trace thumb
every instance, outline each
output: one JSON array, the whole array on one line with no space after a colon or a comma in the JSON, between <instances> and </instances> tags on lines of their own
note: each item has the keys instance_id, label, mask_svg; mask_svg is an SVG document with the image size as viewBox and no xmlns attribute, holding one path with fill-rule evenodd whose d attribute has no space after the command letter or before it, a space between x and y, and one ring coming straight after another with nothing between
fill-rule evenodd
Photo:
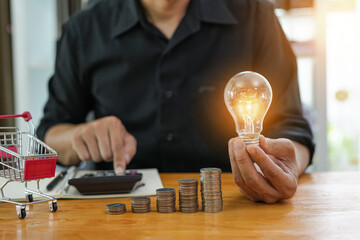
<instances>
[{"instance_id":1,"label":"thumb","mask_svg":"<svg viewBox=\"0 0 360 240\"><path fill-rule=\"evenodd\" d=\"M274 139L266 138L265 137L261 135L260 138L260 146L264 151L266 154L271 155L282 158L284 157L288 157L290 152L293 152L294 150L293 144L290 140L282 138L278 139Z\"/></svg>"}]
</instances>

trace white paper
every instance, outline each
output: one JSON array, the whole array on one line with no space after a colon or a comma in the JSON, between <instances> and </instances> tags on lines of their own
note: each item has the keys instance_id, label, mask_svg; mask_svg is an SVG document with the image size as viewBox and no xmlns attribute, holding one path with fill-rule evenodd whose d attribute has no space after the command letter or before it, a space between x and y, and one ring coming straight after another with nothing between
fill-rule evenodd
<instances>
[{"instance_id":1,"label":"white paper","mask_svg":"<svg viewBox=\"0 0 360 240\"><path fill-rule=\"evenodd\" d=\"M46 186L61 172L57 172L54 178L49 178L40 180L40 190L44 193L54 197L58 199L86 199L109 198L129 197L140 196L149 196L156 195L156 189L164 187L163 186L157 169L133 169L136 171L143 174L141 182L146 185L135 189L129 193L116 194L96 195L83 195L78 192L75 187L71 186L67 184L68 179L82 175L86 173L93 173L97 171L76 171L76 168L73 167L68 170L68 172L63 180L58 183L56 187L50 192L46 190ZM4 195L12 200L19 201L25 200L24 187L25 187L24 183L15 182L11 182L6 185L4 189ZM28 188L36 191L36 181L28 181ZM0 177L0 186L7 181L5 179ZM40 199L35 194L33 194L34 199ZM0 200L1 202L1 195Z\"/></svg>"}]
</instances>

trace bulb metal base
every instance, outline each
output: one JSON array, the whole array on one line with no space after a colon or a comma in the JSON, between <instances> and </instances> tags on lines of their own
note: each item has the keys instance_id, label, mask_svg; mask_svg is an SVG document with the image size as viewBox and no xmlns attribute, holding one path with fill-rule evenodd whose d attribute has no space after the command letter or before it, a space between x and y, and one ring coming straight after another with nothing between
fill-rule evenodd
<instances>
[{"instance_id":1,"label":"bulb metal base","mask_svg":"<svg viewBox=\"0 0 360 240\"><path fill-rule=\"evenodd\" d=\"M251 138L248 136L241 135L238 137L244 141L246 145L254 145L259 146L259 136Z\"/></svg>"}]
</instances>

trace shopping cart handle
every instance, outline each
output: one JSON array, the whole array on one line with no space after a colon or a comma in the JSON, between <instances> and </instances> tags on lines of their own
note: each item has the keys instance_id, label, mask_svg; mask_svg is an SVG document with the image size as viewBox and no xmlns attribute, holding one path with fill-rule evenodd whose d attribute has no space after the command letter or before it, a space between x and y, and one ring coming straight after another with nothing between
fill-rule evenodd
<instances>
[{"instance_id":1,"label":"shopping cart handle","mask_svg":"<svg viewBox=\"0 0 360 240\"><path fill-rule=\"evenodd\" d=\"M0 119L3 119L14 118L20 117L25 118L23 119L27 122L31 120L32 118L31 114L29 113L31 112L26 111L22 114L16 115L0 115Z\"/></svg>"}]
</instances>

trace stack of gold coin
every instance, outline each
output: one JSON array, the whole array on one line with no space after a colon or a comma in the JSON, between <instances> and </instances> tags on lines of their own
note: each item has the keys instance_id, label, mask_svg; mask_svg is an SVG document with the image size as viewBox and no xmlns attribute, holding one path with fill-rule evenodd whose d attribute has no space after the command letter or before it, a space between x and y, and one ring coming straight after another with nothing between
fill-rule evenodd
<instances>
[{"instance_id":1,"label":"stack of gold coin","mask_svg":"<svg viewBox=\"0 0 360 240\"><path fill-rule=\"evenodd\" d=\"M184 213L194 213L199 211L198 198L198 180L196 179L183 179L179 180L179 201L180 211Z\"/></svg>"},{"instance_id":2,"label":"stack of gold coin","mask_svg":"<svg viewBox=\"0 0 360 240\"><path fill-rule=\"evenodd\" d=\"M151 212L151 201L149 197L133 197L132 200L132 212L135 213L146 213Z\"/></svg>"},{"instance_id":3,"label":"stack of gold coin","mask_svg":"<svg viewBox=\"0 0 360 240\"><path fill-rule=\"evenodd\" d=\"M161 213L169 213L176 212L176 194L175 189L171 188L161 188L156 190L157 198L157 211Z\"/></svg>"},{"instance_id":4,"label":"stack of gold coin","mask_svg":"<svg viewBox=\"0 0 360 240\"><path fill-rule=\"evenodd\" d=\"M126 213L126 205L122 203L110 203L112 204L107 204L107 213L113 215L119 214L123 214Z\"/></svg>"},{"instance_id":5,"label":"stack of gold coin","mask_svg":"<svg viewBox=\"0 0 360 240\"><path fill-rule=\"evenodd\" d=\"M221 212L222 210L223 204L221 186L221 169L217 168L201 168L200 171L201 190L202 202L202 210L205 212Z\"/></svg>"}]
</instances>

